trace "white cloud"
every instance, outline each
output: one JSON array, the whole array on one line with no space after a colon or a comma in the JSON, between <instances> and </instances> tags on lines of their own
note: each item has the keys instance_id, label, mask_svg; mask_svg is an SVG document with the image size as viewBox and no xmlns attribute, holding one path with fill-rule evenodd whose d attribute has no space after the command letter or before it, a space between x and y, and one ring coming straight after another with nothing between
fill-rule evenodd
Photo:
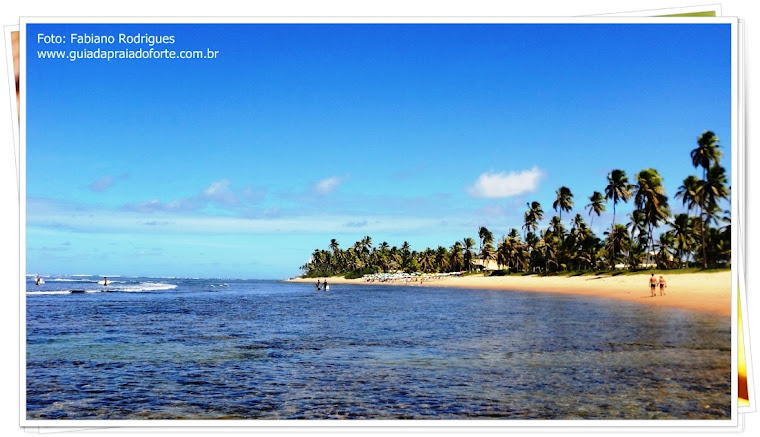
<instances>
[{"instance_id":1,"label":"white cloud","mask_svg":"<svg viewBox=\"0 0 760 437\"><path fill-rule=\"evenodd\" d=\"M507 172L488 172L481 174L474 184L468 187L468 191L473 197L501 198L514 196L537 191L539 183L544 175L543 170L536 166L527 170Z\"/></svg>"},{"instance_id":2,"label":"white cloud","mask_svg":"<svg viewBox=\"0 0 760 437\"><path fill-rule=\"evenodd\" d=\"M238 204L238 198L230 188L230 182L227 178L214 182L201 193L200 197L206 200L227 205Z\"/></svg>"},{"instance_id":3,"label":"white cloud","mask_svg":"<svg viewBox=\"0 0 760 437\"><path fill-rule=\"evenodd\" d=\"M326 195L336 190L338 186L348 178L348 176L342 178L337 176L334 176L329 178L323 179L319 181L315 184L314 189L317 193L321 195Z\"/></svg>"}]
</instances>

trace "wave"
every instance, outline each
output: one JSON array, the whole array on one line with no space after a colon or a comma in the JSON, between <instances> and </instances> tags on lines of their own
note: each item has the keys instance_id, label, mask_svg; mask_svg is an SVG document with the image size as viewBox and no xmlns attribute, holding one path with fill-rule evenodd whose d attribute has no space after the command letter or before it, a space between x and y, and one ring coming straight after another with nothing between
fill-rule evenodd
<instances>
[{"instance_id":1,"label":"wave","mask_svg":"<svg viewBox=\"0 0 760 437\"><path fill-rule=\"evenodd\" d=\"M132 292L139 292L156 291L176 289L178 285L174 284L163 283L149 282L142 282L135 285L120 286L112 288L113 291Z\"/></svg>"}]
</instances>

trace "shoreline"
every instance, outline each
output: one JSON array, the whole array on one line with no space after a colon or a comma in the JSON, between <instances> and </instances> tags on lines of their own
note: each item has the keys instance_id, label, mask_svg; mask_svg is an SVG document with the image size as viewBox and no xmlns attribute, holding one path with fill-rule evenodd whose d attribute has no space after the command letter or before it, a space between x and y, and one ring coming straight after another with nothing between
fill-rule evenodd
<instances>
[{"instance_id":1,"label":"shoreline","mask_svg":"<svg viewBox=\"0 0 760 437\"><path fill-rule=\"evenodd\" d=\"M425 281L421 284L417 281L377 282L368 282L363 279L347 279L337 276L327 278L329 284L345 284L374 286L418 286L537 292L546 292L584 296L595 296L637 302L644 304L703 312L731 317L731 271L686 273L669 275L667 271L655 271L655 277L664 276L668 285L665 289L665 296L660 296L659 288L656 289L656 297L651 297L648 285L648 280L652 272L637 274L613 276L521 276L485 276L481 275L451 276ZM286 282L313 283L326 278L290 278Z\"/></svg>"}]
</instances>

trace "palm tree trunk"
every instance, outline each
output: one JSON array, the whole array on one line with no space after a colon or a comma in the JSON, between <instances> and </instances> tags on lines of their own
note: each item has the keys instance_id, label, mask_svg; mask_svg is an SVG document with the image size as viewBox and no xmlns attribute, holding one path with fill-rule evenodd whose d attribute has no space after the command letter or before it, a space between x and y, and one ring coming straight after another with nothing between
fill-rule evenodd
<instances>
[{"instance_id":1,"label":"palm tree trunk","mask_svg":"<svg viewBox=\"0 0 760 437\"><path fill-rule=\"evenodd\" d=\"M707 218L703 223L702 230L702 237L703 259L703 265L706 270L708 267L708 263L706 253L706 248L707 244L706 237L706 230L710 217L708 213Z\"/></svg>"},{"instance_id":2,"label":"palm tree trunk","mask_svg":"<svg viewBox=\"0 0 760 437\"><path fill-rule=\"evenodd\" d=\"M615 251L615 237L613 234L612 243L612 251L610 255L611 269L613 272L615 269L614 257ZM613 219L610 236L614 232L615 224L616 206L613 200Z\"/></svg>"}]
</instances>

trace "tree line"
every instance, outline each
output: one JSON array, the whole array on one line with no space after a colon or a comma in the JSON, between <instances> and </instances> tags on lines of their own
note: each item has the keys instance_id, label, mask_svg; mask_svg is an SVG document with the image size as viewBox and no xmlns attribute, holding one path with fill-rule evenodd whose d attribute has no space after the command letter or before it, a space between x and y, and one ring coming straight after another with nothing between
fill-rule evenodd
<instances>
[{"instance_id":1,"label":"tree line","mask_svg":"<svg viewBox=\"0 0 760 437\"><path fill-rule=\"evenodd\" d=\"M600 237L592 231L583 214L576 213L566 228L561 214L573 212L576 205L573 193L566 185L558 188L551 208L558 214L551 217L544 228L539 228L545 216L543 206L537 201L527 202L521 233L516 227L496 242L492 232L485 227L478 228L478 241L469 236L448 246L441 245L419 251L413 250L405 240L399 248L384 242L374 247L371 237L366 236L345 249L333 238L327 249L315 249L309 262L301 266L305 276L334 276L359 277L363 274L398 271L427 273L473 271L495 264L503 272L549 273L567 271L597 271L641 268L654 264L661 269L697 266L708 268L731 265L731 225L730 210L721 210L721 202L729 199L730 191L725 168L720 165L722 154L719 140L713 132L705 131L697 140L697 147L690 152L691 162L695 169L701 169L701 178L696 175L687 175L674 197L681 202L688 212L672 215L660 174L653 168L640 170L631 182L623 169L614 169L607 175L606 186L590 195L584 208L591 223L611 206L613 211L611 225ZM626 218L624 223L618 223L616 208L618 204L632 202L635 209Z\"/></svg>"}]
</instances>

